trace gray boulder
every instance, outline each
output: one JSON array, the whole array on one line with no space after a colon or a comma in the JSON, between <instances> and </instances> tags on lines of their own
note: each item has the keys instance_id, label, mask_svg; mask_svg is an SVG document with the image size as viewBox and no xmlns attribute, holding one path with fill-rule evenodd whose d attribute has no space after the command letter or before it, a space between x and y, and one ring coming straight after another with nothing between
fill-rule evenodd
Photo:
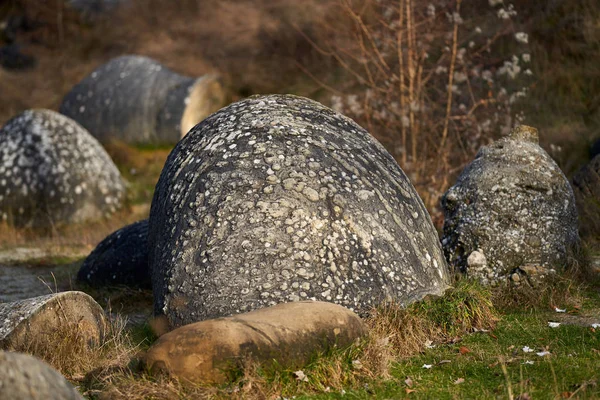
<instances>
[{"instance_id":1,"label":"gray boulder","mask_svg":"<svg viewBox=\"0 0 600 400\"><path fill-rule=\"evenodd\" d=\"M76 120L102 142L106 142L115 139L129 143L174 144L195 125L207 116L225 104L224 90L217 76L209 75L199 78L193 78L177 74L150 58L132 55L117 57L99 67L75 86L65 97L60 108L60 112Z\"/></svg>"},{"instance_id":2,"label":"gray boulder","mask_svg":"<svg viewBox=\"0 0 600 400\"><path fill-rule=\"evenodd\" d=\"M91 286L98 287L110 285L125 285L134 287L151 288L150 276L148 262L148 250L147 246L148 228L148 220L142 220L115 231L103 240L84 261L77 275L78 281L87 283Z\"/></svg>"},{"instance_id":3,"label":"gray boulder","mask_svg":"<svg viewBox=\"0 0 600 400\"><path fill-rule=\"evenodd\" d=\"M97 219L112 213L121 207L125 194L125 185L117 168L100 144L83 128L71 119L52 111L39 109L25 111L7 122L0 130L0 218L21 226L50 226L63 223L71 223Z\"/></svg>"},{"instance_id":4,"label":"gray boulder","mask_svg":"<svg viewBox=\"0 0 600 400\"><path fill-rule=\"evenodd\" d=\"M103 309L90 296L82 292L70 291L31 298L8 303L0 303L0 349L4 349L20 351L31 351L36 348L41 350L56 347L56 341L63 341L65 333L75 334L77 332L88 344L99 343L104 335L106 326Z\"/></svg>"},{"instance_id":5,"label":"gray boulder","mask_svg":"<svg viewBox=\"0 0 600 400\"><path fill-rule=\"evenodd\" d=\"M456 184L444 194L442 201L445 218L442 243L449 263L458 270L476 278L487 284L495 284L517 273L527 275L527 271L536 271L543 276L565 265L570 249L579 243L576 208L571 186L559 167L538 144L537 129L519 125L509 136L481 149L471 164L461 173Z\"/></svg>"},{"instance_id":6,"label":"gray boulder","mask_svg":"<svg viewBox=\"0 0 600 400\"><path fill-rule=\"evenodd\" d=\"M0 400L83 400L83 398L78 392L60 373L44 362L30 355L17 353L0 351Z\"/></svg>"},{"instance_id":7,"label":"gray boulder","mask_svg":"<svg viewBox=\"0 0 600 400\"><path fill-rule=\"evenodd\" d=\"M172 326L244 312L286 302L311 299L332 302L363 313L385 299L406 303L420 299L428 294L441 294L447 287L449 276L439 240L428 213L411 183L390 154L367 132L350 119L314 101L296 96L272 95L253 97L233 104L210 116L186 135L169 155L156 188L149 221L149 255L156 314L165 314Z\"/></svg>"}]
</instances>

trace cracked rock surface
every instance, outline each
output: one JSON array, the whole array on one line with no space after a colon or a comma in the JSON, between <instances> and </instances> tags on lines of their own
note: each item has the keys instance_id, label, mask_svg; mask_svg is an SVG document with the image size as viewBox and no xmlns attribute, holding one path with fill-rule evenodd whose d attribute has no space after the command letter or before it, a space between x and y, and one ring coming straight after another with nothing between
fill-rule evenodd
<instances>
[{"instance_id":1,"label":"cracked rock surface","mask_svg":"<svg viewBox=\"0 0 600 400\"><path fill-rule=\"evenodd\" d=\"M77 278L80 282L84 282L95 287L100 287L110 285L123 285L134 287L151 288L148 260L147 238L148 234L148 220L142 220L124 227L112 233L100 242L97 246L84 261L78 273Z\"/></svg>"},{"instance_id":2,"label":"cracked rock surface","mask_svg":"<svg viewBox=\"0 0 600 400\"><path fill-rule=\"evenodd\" d=\"M225 104L224 90L218 78L213 75L207 75L199 78L183 76L172 71L151 58L135 55L126 55L115 58L100 66L75 86L64 98L59 111L78 122L103 143L115 138L128 143L147 144L174 144L197 123Z\"/></svg>"},{"instance_id":3,"label":"cracked rock surface","mask_svg":"<svg viewBox=\"0 0 600 400\"><path fill-rule=\"evenodd\" d=\"M74 121L51 110L36 109L26 111L8 121L0 130L0 219L22 226L32 226L36 227L98 219L113 213L121 206L125 196L125 185L118 170L102 146L82 127Z\"/></svg>"},{"instance_id":4,"label":"cracked rock surface","mask_svg":"<svg viewBox=\"0 0 600 400\"><path fill-rule=\"evenodd\" d=\"M233 104L210 116L186 135L170 154L156 188L149 221L149 256L156 314L165 314L172 326L244 312L286 302L312 299L337 303L358 312L364 312L386 298L406 304L430 294L441 294L447 288L449 278L439 239L424 205L406 176L389 153L367 132L350 119L312 100L288 95L255 96Z\"/></svg>"},{"instance_id":5,"label":"cracked rock surface","mask_svg":"<svg viewBox=\"0 0 600 400\"><path fill-rule=\"evenodd\" d=\"M558 268L564 267L571 248L579 244L577 213L572 189L567 179L554 161L538 144L537 129L520 125L508 136L480 149L474 161L461 173L456 184L444 194L442 201L445 217L444 230L442 242L447 259L452 266L464 273L477 278L485 284L495 284L507 278L516 271L525 274L534 267L541 274L553 273Z\"/></svg>"}]
</instances>

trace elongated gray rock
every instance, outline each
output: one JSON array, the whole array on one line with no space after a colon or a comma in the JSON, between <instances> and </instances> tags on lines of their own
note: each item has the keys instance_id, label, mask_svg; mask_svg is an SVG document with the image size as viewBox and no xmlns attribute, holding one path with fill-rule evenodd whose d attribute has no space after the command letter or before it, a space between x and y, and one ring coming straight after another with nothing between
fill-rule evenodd
<instances>
[{"instance_id":1,"label":"elongated gray rock","mask_svg":"<svg viewBox=\"0 0 600 400\"><path fill-rule=\"evenodd\" d=\"M207 118L180 141L168 158L156 188L149 221L149 253L156 314L165 314L172 326L239 313L285 302L309 299L333 302L363 313L386 298L405 303L417 300L428 294L441 294L447 286L448 274L437 233L421 200L406 176L392 157L375 139L353 121L314 101L296 96L273 95L251 98L232 104Z\"/></svg>"},{"instance_id":2,"label":"elongated gray rock","mask_svg":"<svg viewBox=\"0 0 600 400\"><path fill-rule=\"evenodd\" d=\"M558 166L538 144L537 129L521 126L514 129L509 136L481 149L473 161L461 174L456 184L447 191L442 200L445 217L444 230L442 242L448 262L457 269L486 283L494 284L513 276L518 279L518 275L529 275L529 270L545 276L565 266L571 248L579 244L577 215L573 193L570 184Z\"/></svg>"},{"instance_id":3,"label":"elongated gray rock","mask_svg":"<svg viewBox=\"0 0 600 400\"><path fill-rule=\"evenodd\" d=\"M103 310L90 296L82 292L70 291L31 298L8 303L0 303L0 349L20 351L31 351L36 348L54 348L56 341L62 341L66 333L73 335L78 334L89 343L99 343L105 332L105 322Z\"/></svg>"},{"instance_id":4,"label":"elongated gray rock","mask_svg":"<svg viewBox=\"0 0 600 400\"><path fill-rule=\"evenodd\" d=\"M116 58L99 67L75 86L65 97L60 108L60 112L76 120L102 142L106 142L115 139L130 143L174 144L194 126L207 116L225 104L224 90L217 76L209 75L199 78L188 77L177 74L150 58L131 55Z\"/></svg>"},{"instance_id":5,"label":"elongated gray rock","mask_svg":"<svg viewBox=\"0 0 600 400\"><path fill-rule=\"evenodd\" d=\"M44 362L37 358L27 354L0 351L0 400L83 400L83 398L71 384L56 370Z\"/></svg>"},{"instance_id":6,"label":"elongated gray rock","mask_svg":"<svg viewBox=\"0 0 600 400\"><path fill-rule=\"evenodd\" d=\"M53 111L39 109L25 111L7 122L0 130L0 217L17 225L32 226L37 227L97 219L108 215L120 208L125 196L125 185L118 170L102 146L87 131L74 121Z\"/></svg>"},{"instance_id":7,"label":"elongated gray rock","mask_svg":"<svg viewBox=\"0 0 600 400\"><path fill-rule=\"evenodd\" d=\"M147 245L148 229L148 220L142 220L122 228L112 233L101 242L84 261L77 275L78 281L83 282L95 287L114 285L125 285L133 287L151 288L148 260L148 249Z\"/></svg>"}]
</instances>

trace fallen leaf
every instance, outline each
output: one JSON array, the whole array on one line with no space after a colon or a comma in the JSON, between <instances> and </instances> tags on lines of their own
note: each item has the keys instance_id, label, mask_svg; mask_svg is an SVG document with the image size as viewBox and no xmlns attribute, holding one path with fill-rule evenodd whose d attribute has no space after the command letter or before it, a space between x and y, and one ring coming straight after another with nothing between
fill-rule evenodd
<instances>
[{"instance_id":1,"label":"fallen leaf","mask_svg":"<svg viewBox=\"0 0 600 400\"><path fill-rule=\"evenodd\" d=\"M600 323L593 323L592 322L591 327L595 329L600 328Z\"/></svg>"},{"instance_id":2,"label":"fallen leaf","mask_svg":"<svg viewBox=\"0 0 600 400\"><path fill-rule=\"evenodd\" d=\"M522 351L526 353L530 353L534 351L534 350L527 346L524 346L522 349Z\"/></svg>"},{"instance_id":3,"label":"fallen leaf","mask_svg":"<svg viewBox=\"0 0 600 400\"><path fill-rule=\"evenodd\" d=\"M363 368L363 366L360 360L357 359L352 361L352 365L355 370L359 370Z\"/></svg>"},{"instance_id":4,"label":"fallen leaf","mask_svg":"<svg viewBox=\"0 0 600 400\"><path fill-rule=\"evenodd\" d=\"M447 363L451 363L451 360L442 360L438 362L438 365L447 364Z\"/></svg>"},{"instance_id":5,"label":"fallen leaf","mask_svg":"<svg viewBox=\"0 0 600 400\"><path fill-rule=\"evenodd\" d=\"M429 364L425 364L421 367L424 369L431 369L433 365Z\"/></svg>"},{"instance_id":6,"label":"fallen leaf","mask_svg":"<svg viewBox=\"0 0 600 400\"><path fill-rule=\"evenodd\" d=\"M406 388L405 387L406 394L409 394L416 391L417 390Z\"/></svg>"},{"instance_id":7,"label":"fallen leaf","mask_svg":"<svg viewBox=\"0 0 600 400\"><path fill-rule=\"evenodd\" d=\"M308 380L307 376L305 374L302 370L300 370L293 372L293 373L297 380L304 382L307 382Z\"/></svg>"},{"instance_id":8,"label":"fallen leaf","mask_svg":"<svg viewBox=\"0 0 600 400\"><path fill-rule=\"evenodd\" d=\"M429 349L431 349L435 347L435 346L431 340L427 340L425 343L425 347Z\"/></svg>"},{"instance_id":9,"label":"fallen leaf","mask_svg":"<svg viewBox=\"0 0 600 400\"><path fill-rule=\"evenodd\" d=\"M460 354L462 354L463 355L471 352L471 350L464 346L461 346L459 350Z\"/></svg>"},{"instance_id":10,"label":"fallen leaf","mask_svg":"<svg viewBox=\"0 0 600 400\"><path fill-rule=\"evenodd\" d=\"M462 378L458 378L455 382L454 380L454 384L457 385L465 382L466 381Z\"/></svg>"},{"instance_id":11,"label":"fallen leaf","mask_svg":"<svg viewBox=\"0 0 600 400\"><path fill-rule=\"evenodd\" d=\"M548 326L552 328L556 328L560 326L562 324L558 322L548 322Z\"/></svg>"},{"instance_id":12,"label":"fallen leaf","mask_svg":"<svg viewBox=\"0 0 600 400\"><path fill-rule=\"evenodd\" d=\"M404 382L405 382L405 383L408 387L412 387L413 383L412 379L409 377L407 377Z\"/></svg>"},{"instance_id":13,"label":"fallen leaf","mask_svg":"<svg viewBox=\"0 0 600 400\"><path fill-rule=\"evenodd\" d=\"M566 309L560 309L557 307L555 307L555 312L560 313L565 313L566 311Z\"/></svg>"},{"instance_id":14,"label":"fallen leaf","mask_svg":"<svg viewBox=\"0 0 600 400\"><path fill-rule=\"evenodd\" d=\"M529 365L533 365L534 363L534 361L528 360L527 362L526 360L523 364Z\"/></svg>"},{"instance_id":15,"label":"fallen leaf","mask_svg":"<svg viewBox=\"0 0 600 400\"><path fill-rule=\"evenodd\" d=\"M548 351L544 351L536 353L537 355L541 357L546 356L552 354Z\"/></svg>"},{"instance_id":16,"label":"fallen leaf","mask_svg":"<svg viewBox=\"0 0 600 400\"><path fill-rule=\"evenodd\" d=\"M571 398L571 397L573 393L572 392L568 392L566 391L561 393L561 397L567 399Z\"/></svg>"},{"instance_id":17,"label":"fallen leaf","mask_svg":"<svg viewBox=\"0 0 600 400\"><path fill-rule=\"evenodd\" d=\"M498 339L497 336L490 332L489 331L488 335L495 339Z\"/></svg>"}]
</instances>

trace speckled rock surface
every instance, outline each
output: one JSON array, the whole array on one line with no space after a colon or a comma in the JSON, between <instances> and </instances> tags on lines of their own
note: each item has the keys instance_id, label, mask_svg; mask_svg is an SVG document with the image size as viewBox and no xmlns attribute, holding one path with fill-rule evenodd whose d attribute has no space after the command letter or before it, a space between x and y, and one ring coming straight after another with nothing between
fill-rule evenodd
<instances>
[{"instance_id":1,"label":"speckled rock surface","mask_svg":"<svg viewBox=\"0 0 600 400\"><path fill-rule=\"evenodd\" d=\"M96 219L110 214L120 208L125 195L125 185L118 170L102 146L80 125L64 116L52 111L39 109L25 111L7 122L0 130L0 218L18 225L33 226L43 226L79 222Z\"/></svg>"},{"instance_id":2,"label":"speckled rock surface","mask_svg":"<svg viewBox=\"0 0 600 400\"><path fill-rule=\"evenodd\" d=\"M65 97L60 108L60 112L74 119L86 128L102 142L116 139L129 143L157 143L174 144L195 125L211 113L226 104L224 90L217 76L209 75L199 78L193 78L177 74L150 58L131 55L116 58L100 66L75 86Z\"/></svg>"},{"instance_id":3,"label":"speckled rock surface","mask_svg":"<svg viewBox=\"0 0 600 400\"><path fill-rule=\"evenodd\" d=\"M100 306L88 295L82 292L68 291L7 303L0 303L0 349L22 351L26 350L30 351L35 346L45 346L54 347L53 342L57 340L62 340L65 331L78 332L91 343L98 343L104 334L105 326L104 312Z\"/></svg>"},{"instance_id":4,"label":"speckled rock surface","mask_svg":"<svg viewBox=\"0 0 600 400\"><path fill-rule=\"evenodd\" d=\"M160 337L147 352L144 360L147 368L153 372L166 372L175 377L188 381L210 383L222 383L227 380L229 369L240 367L240 362L248 358L258 361L264 366L275 363L279 369L293 369L301 368L314 356L334 348L343 349L367 334L367 327L356 314L341 306L325 302L304 301L278 305L230 317L208 320L182 326Z\"/></svg>"},{"instance_id":5,"label":"speckled rock surface","mask_svg":"<svg viewBox=\"0 0 600 400\"><path fill-rule=\"evenodd\" d=\"M581 231L582 235L587 237L600 235L600 155L597 155L586 165L579 170L573 178L573 188L576 199L581 222Z\"/></svg>"},{"instance_id":6,"label":"speckled rock surface","mask_svg":"<svg viewBox=\"0 0 600 400\"><path fill-rule=\"evenodd\" d=\"M149 221L150 262L156 314L165 314L173 326L239 313L286 302L310 299L333 302L362 313L386 298L407 304L432 293L441 294L447 286L448 274L439 239L424 205L400 167L378 142L351 120L311 100L294 96L272 95L255 97L232 104L207 118L180 141L168 158L156 188Z\"/></svg>"},{"instance_id":7,"label":"speckled rock surface","mask_svg":"<svg viewBox=\"0 0 600 400\"><path fill-rule=\"evenodd\" d=\"M442 242L447 259L451 265L486 284L498 283L515 273L525 274L533 264L548 273L564 266L570 247L578 244L579 240L575 203L571 186L558 166L538 144L537 129L521 126L514 129L509 136L481 149L472 163L462 172L456 184L447 191L442 200L445 217L444 230Z\"/></svg>"},{"instance_id":8,"label":"speckled rock surface","mask_svg":"<svg viewBox=\"0 0 600 400\"><path fill-rule=\"evenodd\" d=\"M77 275L77 280L95 287L111 285L125 285L134 287L151 288L148 260L148 249L147 245L148 229L148 220L142 220L124 227L107 236L92 252L84 261Z\"/></svg>"},{"instance_id":9,"label":"speckled rock surface","mask_svg":"<svg viewBox=\"0 0 600 400\"><path fill-rule=\"evenodd\" d=\"M83 400L83 398L77 391L60 373L44 362L39 359L27 354L0 351L0 400Z\"/></svg>"}]
</instances>

